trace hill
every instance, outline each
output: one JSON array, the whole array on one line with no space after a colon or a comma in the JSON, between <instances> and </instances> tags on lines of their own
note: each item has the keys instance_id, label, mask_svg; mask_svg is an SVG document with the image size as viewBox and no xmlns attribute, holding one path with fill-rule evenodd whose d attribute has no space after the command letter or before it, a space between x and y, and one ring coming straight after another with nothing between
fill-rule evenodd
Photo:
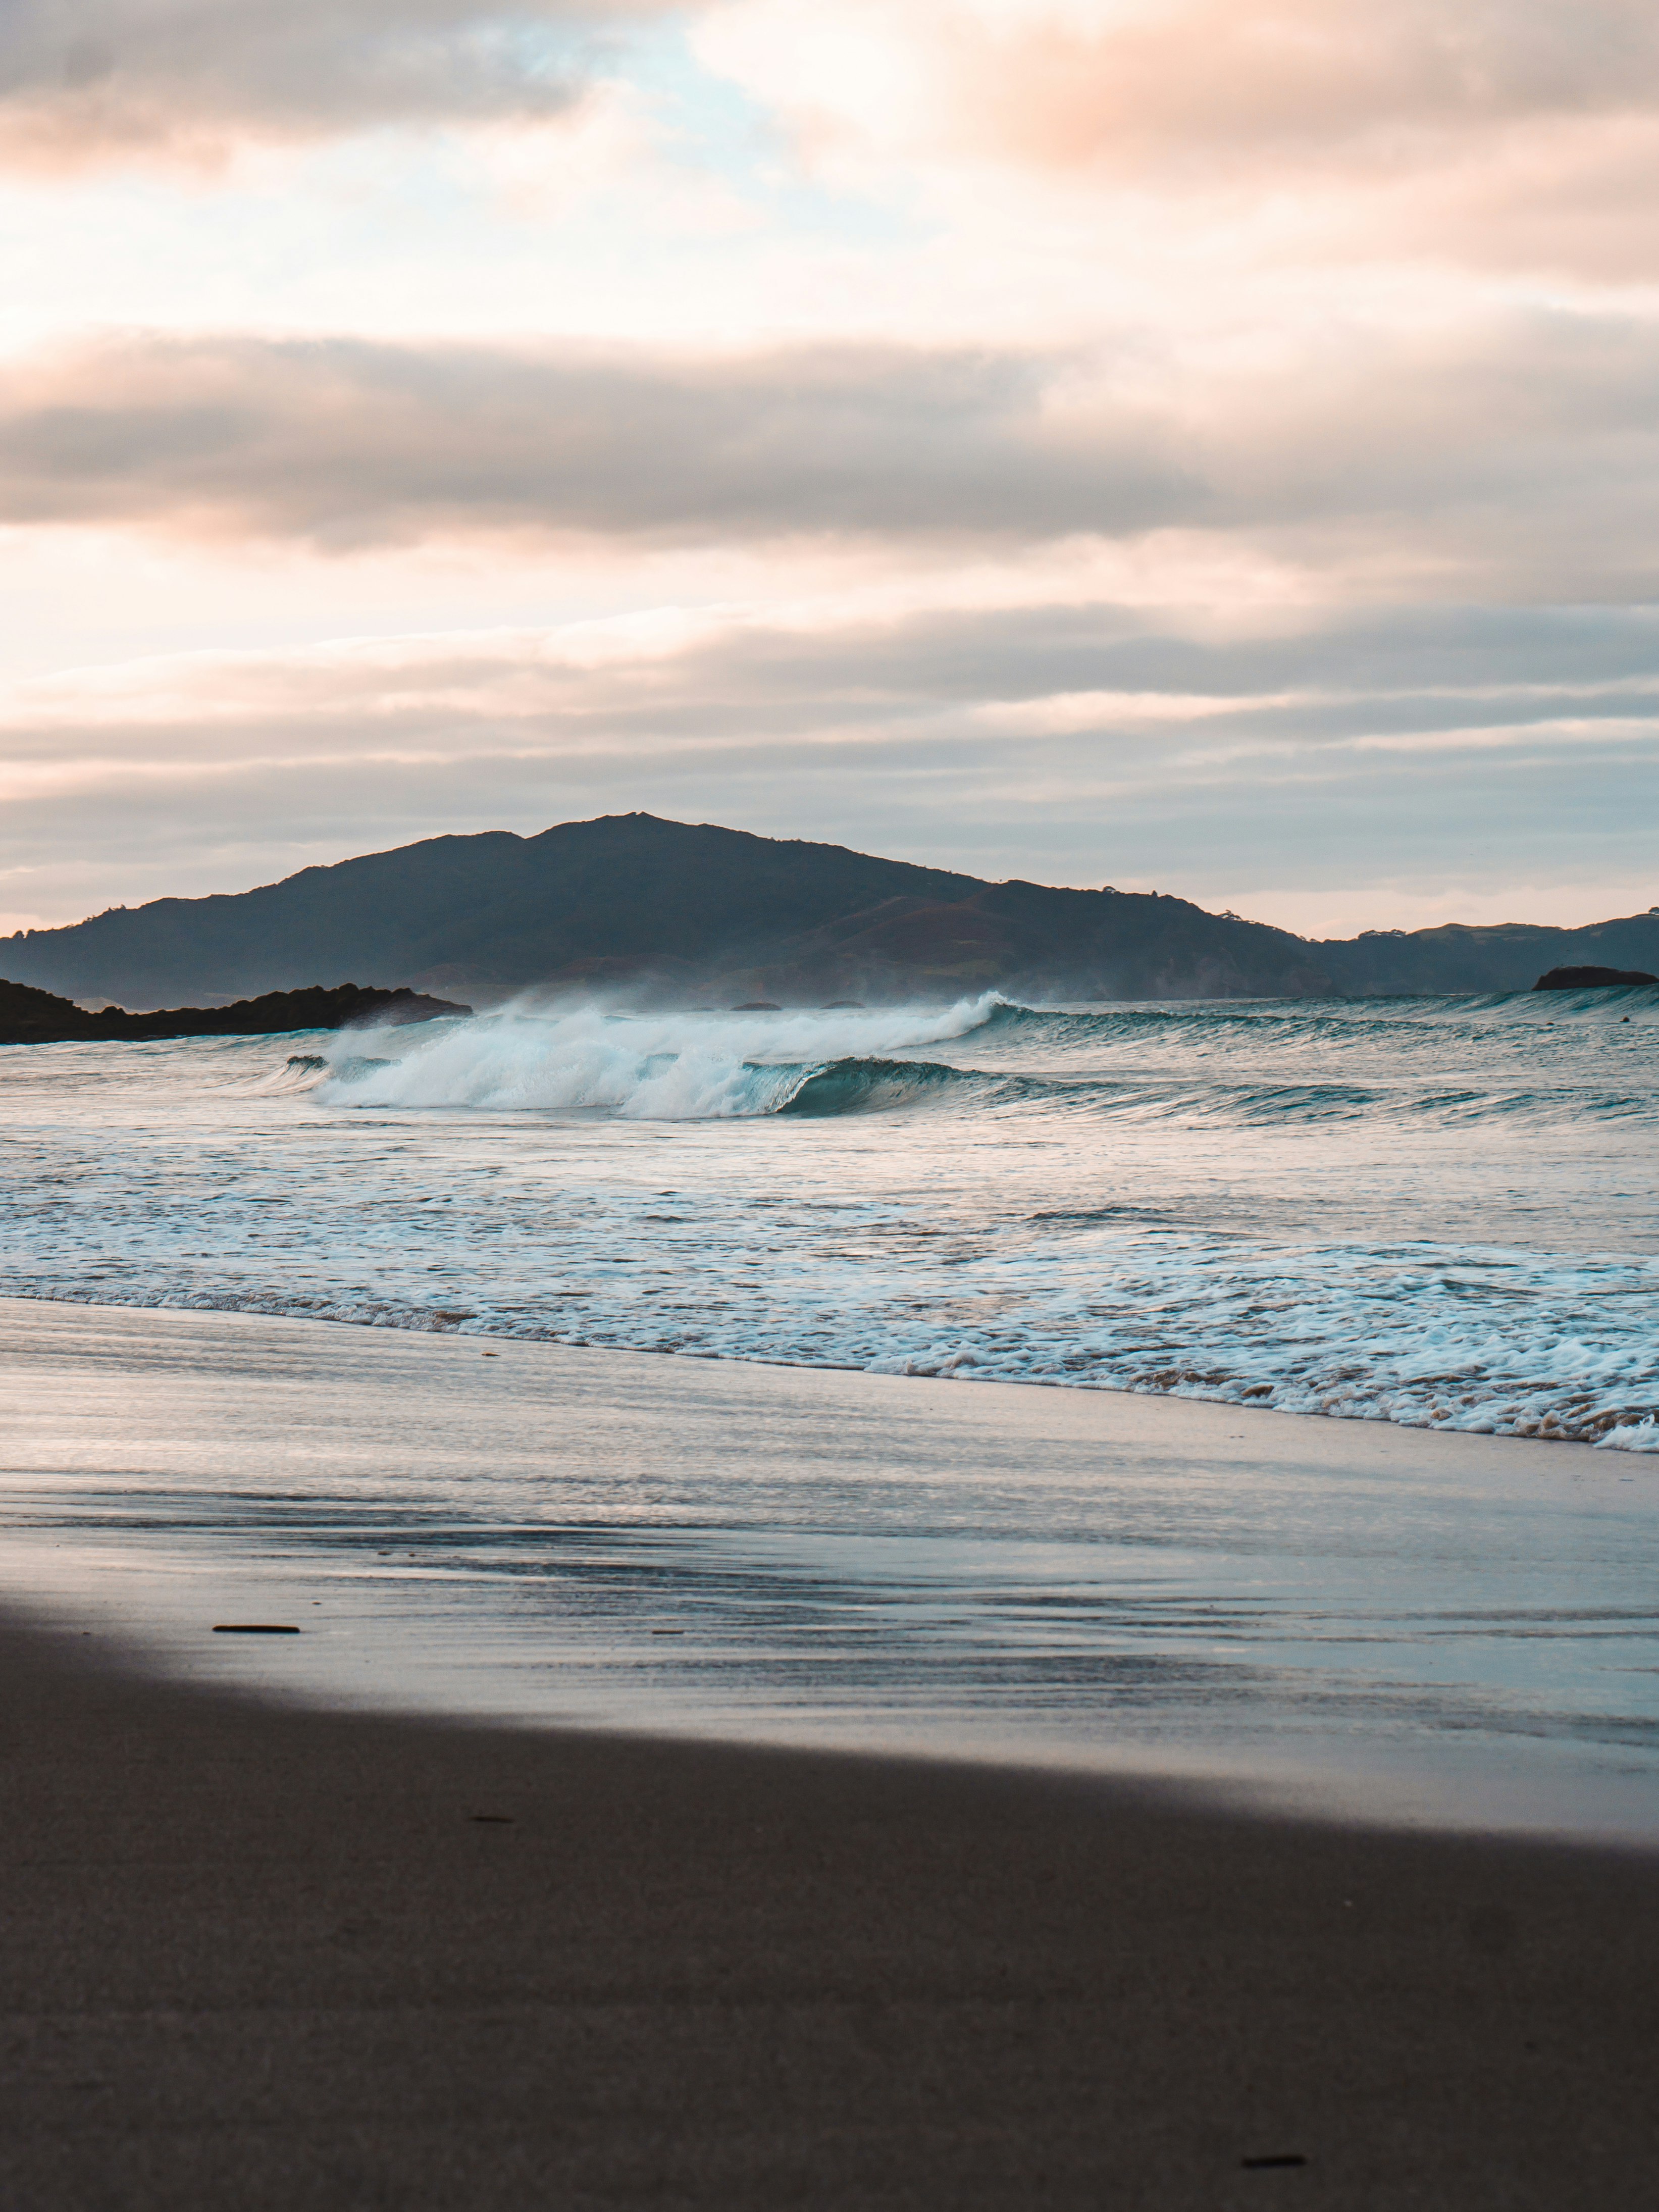
<instances>
[{"instance_id":1,"label":"hill","mask_svg":"<svg viewBox=\"0 0 1659 2212\"><path fill-rule=\"evenodd\" d=\"M1344 994L1357 996L1502 991L1530 988L1543 971L1558 967L1654 968L1659 964L1659 908L1644 914L1603 921L1572 930L1534 925L1447 926L1415 932L1367 932L1355 939L1328 941L1309 946Z\"/></svg>"},{"instance_id":2,"label":"hill","mask_svg":"<svg viewBox=\"0 0 1659 2212\"><path fill-rule=\"evenodd\" d=\"M776 840L637 813L558 825L528 839L505 831L440 838L301 872L246 893L112 909L75 926L0 939L0 975L76 999L103 997L137 1008L293 989L357 975L489 1001L530 987L620 988L634 997L792 1002L950 996L988 988L1044 998L1226 997L1527 988L1545 968L1572 963L1649 968L1659 963L1659 913L1575 932L1522 927L1391 933L1318 943L1165 896L994 882L805 842Z\"/></svg>"}]
</instances>

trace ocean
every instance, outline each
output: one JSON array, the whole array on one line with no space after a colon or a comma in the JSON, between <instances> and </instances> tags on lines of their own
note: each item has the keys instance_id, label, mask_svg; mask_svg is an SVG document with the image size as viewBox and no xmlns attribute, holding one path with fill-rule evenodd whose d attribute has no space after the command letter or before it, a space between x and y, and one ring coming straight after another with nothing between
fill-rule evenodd
<instances>
[{"instance_id":1,"label":"ocean","mask_svg":"<svg viewBox=\"0 0 1659 2212\"><path fill-rule=\"evenodd\" d=\"M661 1014L528 1006L404 1030L5 1052L0 1339L0 1572L62 1618L137 1640L190 1675L428 1711L1186 1774L1372 1815L1652 1836L1659 1819L1659 1245L1654 1194L1659 990L1450 1000L1028 1008L981 996L952 1006ZM213 1621L295 1621L299 1638L216 1638Z\"/></svg>"},{"instance_id":2,"label":"ocean","mask_svg":"<svg viewBox=\"0 0 1659 2212\"><path fill-rule=\"evenodd\" d=\"M1310 1414L1591 1443L1629 1452L1659 1449L1658 992L1651 988L1443 1000L1202 1003L1038 1010L981 996L952 1006L639 1015L584 1006L337 1036L22 1048L4 1054L0 1292L35 1297L218 1310L866 1371L1164 1394Z\"/></svg>"}]
</instances>

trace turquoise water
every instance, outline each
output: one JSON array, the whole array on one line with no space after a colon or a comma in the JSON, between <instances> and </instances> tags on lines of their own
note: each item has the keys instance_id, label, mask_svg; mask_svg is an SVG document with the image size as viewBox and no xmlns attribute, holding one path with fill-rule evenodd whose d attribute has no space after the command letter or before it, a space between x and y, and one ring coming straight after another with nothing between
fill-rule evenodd
<instances>
[{"instance_id":1,"label":"turquoise water","mask_svg":"<svg viewBox=\"0 0 1659 2212\"><path fill-rule=\"evenodd\" d=\"M512 1009L468 1021L349 1036L15 1048L0 1054L0 1291L33 1297L216 1309L902 1374L1134 1390L1449 1429L1584 1439L1620 1451L1659 1446L1658 991L1639 990L1423 1000L1191 1004L1033 1011L984 997L949 1007L635 1016L595 1006Z\"/></svg>"}]
</instances>

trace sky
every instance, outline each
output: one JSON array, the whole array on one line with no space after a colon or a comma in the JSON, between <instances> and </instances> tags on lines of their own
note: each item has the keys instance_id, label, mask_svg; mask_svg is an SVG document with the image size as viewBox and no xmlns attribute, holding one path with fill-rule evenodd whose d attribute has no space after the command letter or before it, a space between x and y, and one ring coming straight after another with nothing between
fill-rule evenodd
<instances>
[{"instance_id":1,"label":"sky","mask_svg":"<svg viewBox=\"0 0 1659 2212\"><path fill-rule=\"evenodd\" d=\"M1659 902L1659 12L1623 0L732 0L701 9L553 0L0 0L0 930L63 924L112 905L247 888L310 866L451 831L516 829L633 808L1036 881L1174 891L1315 936L1456 921L1585 921Z\"/></svg>"}]
</instances>

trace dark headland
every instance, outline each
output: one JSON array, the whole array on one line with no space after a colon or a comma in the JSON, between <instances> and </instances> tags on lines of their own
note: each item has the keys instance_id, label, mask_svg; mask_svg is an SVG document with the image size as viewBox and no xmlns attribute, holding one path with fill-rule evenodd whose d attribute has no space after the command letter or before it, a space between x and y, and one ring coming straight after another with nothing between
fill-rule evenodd
<instances>
[{"instance_id":1,"label":"dark headland","mask_svg":"<svg viewBox=\"0 0 1659 2212\"><path fill-rule=\"evenodd\" d=\"M938 1000L990 989L1041 1000L1353 995L1527 989L1551 965L1659 968L1659 909L1572 931L1522 925L1368 933L1350 940L1313 940L1168 895L993 881L797 840L780 840L635 813L558 825L528 839L505 831L445 837L317 868L245 893L112 909L76 925L0 938L0 975L80 1000L102 996L130 1007L171 1007L337 982L351 975L488 1003L527 988L611 991L659 1004Z\"/></svg>"},{"instance_id":2,"label":"dark headland","mask_svg":"<svg viewBox=\"0 0 1659 2212\"><path fill-rule=\"evenodd\" d=\"M215 1007L185 1006L136 1014L114 1005L91 1012L46 991L0 980L0 1045L68 1042L149 1041L183 1037L256 1036L368 1024L398 1025L471 1012L469 1006L436 1000L406 988L385 990L351 984L268 994L258 998Z\"/></svg>"}]
</instances>

